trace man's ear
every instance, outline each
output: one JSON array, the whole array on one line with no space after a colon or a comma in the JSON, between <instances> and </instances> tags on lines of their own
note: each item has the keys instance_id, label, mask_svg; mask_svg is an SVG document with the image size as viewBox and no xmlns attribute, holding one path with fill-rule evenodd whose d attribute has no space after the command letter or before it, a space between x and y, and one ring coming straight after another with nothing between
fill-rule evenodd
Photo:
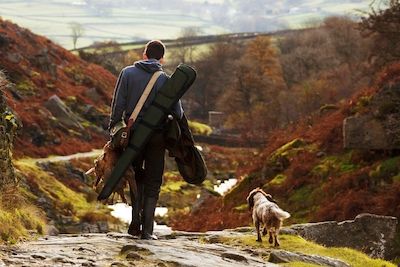
<instances>
[{"instance_id":1,"label":"man's ear","mask_svg":"<svg viewBox=\"0 0 400 267\"><path fill-rule=\"evenodd\" d=\"M143 60L148 60L148 58L146 54L144 52L143 54L142 57L143 55Z\"/></svg>"},{"instance_id":2,"label":"man's ear","mask_svg":"<svg viewBox=\"0 0 400 267\"><path fill-rule=\"evenodd\" d=\"M162 64L165 64L165 60L163 56L159 61L161 65Z\"/></svg>"}]
</instances>

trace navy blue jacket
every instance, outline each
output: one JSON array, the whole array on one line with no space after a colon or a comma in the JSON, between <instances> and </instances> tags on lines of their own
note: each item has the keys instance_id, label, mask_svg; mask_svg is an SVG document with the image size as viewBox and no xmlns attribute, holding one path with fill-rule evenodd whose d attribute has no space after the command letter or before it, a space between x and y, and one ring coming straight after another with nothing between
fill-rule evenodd
<instances>
[{"instance_id":1,"label":"navy blue jacket","mask_svg":"<svg viewBox=\"0 0 400 267\"><path fill-rule=\"evenodd\" d=\"M134 62L135 64L124 68L121 72L115 87L114 94L111 106L111 113L109 125L109 130L124 116L125 121L128 120L144 90L155 71L162 71L162 67L158 60L152 59ZM142 118L143 114L155 98L156 93L159 89L167 80L168 76L163 72L157 80L147 100L146 101L142 110L139 114L137 120L138 121ZM178 118L182 118L183 112L181 103L179 100L173 111Z\"/></svg>"}]
</instances>

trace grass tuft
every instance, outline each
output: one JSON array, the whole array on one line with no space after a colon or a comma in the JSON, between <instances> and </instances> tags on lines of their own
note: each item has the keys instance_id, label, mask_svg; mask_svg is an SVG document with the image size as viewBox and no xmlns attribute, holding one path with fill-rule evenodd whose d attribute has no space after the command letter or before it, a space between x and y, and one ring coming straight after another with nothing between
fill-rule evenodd
<instances>
[{"instance_id":1,"label":"grass tuft","mask_svg":"<svg viewBox=\"0 0 400 267\"><path fill-rule=\"evenodd\" d=\"M0 199L0 243L5 242L3 243L14 244L20 240L28 237L30 231L36 232L38 234L43 234L45 225L45 215L37 207L31 204L22 196L23 192L16 187L15 187L2 191Z\"/></svg>"},{"instance_id":2,"label":"grass tuft","mask_svg":"<svg viewBox=\"0 0 400 267\"><path fill-rule=\"evenodd\" d=\"M338 259L347 263L353 267L396 267L395 264L379 259L373 259L363 253L350 248L334 247L329 248L306 240L298 236L288 235L280 235L280 242L281 244L280 249L293 252L297 252L312 255L324 256ZM219 241L226 244L242 247L250 248L273 249L273 247L267 243L265 239L263 243L256 242L256 235L244 235L239 237L222 237ZM313 265L302 263L295 262L288 264L283 265L292 267L315 266Z\"/></svg>"}]
</instances>

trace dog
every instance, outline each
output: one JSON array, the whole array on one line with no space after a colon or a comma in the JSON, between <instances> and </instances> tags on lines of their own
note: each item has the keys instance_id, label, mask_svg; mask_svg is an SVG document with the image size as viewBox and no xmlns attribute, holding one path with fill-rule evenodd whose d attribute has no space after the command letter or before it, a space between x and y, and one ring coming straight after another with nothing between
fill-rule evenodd
<instances>
[{"instance_id":1,"label":"dog","mask_svg":"<svg viewBox=\"0 0 400 267\"><path fill-rule=\"evenodd\" d=\"M256 228L257 234L257 241L262 242L260 231L261 225L264 225L263 232L264 237L269 232L269 243L272 244L273 242L275 247L281 246L280 245L278 238L279 231L282 225L283 220L289 218L290 214L280 208L270 194L265 193L262 189L256 188L250 192L247 198L248 205L250 210L252 209L252 216L253 222Z\"/></svg>"},{"instance_id":2,"label":"dog","mask_svg":"<svg viewBox=\"0 0 400 267\"><path fill-rule=\"evenodd\" d=\"M121 153L112 148L110 141L105 144L102 154L94 161L94 166L85 173L88 175L95 173L96 177L96 180L93 187L97 193L101 190L102 186L106 181L110 175ZM135 179L135 175L132 167L129 167L124 176L118 184L110 200L109 199L109 204L114 204L114 198L116 192L120 197L123 202L129 204L126 199L124 192L124 189L128 182L130 192L131 204L132 204L137 193L137 187Z\"/></svg>"}]
</instances>

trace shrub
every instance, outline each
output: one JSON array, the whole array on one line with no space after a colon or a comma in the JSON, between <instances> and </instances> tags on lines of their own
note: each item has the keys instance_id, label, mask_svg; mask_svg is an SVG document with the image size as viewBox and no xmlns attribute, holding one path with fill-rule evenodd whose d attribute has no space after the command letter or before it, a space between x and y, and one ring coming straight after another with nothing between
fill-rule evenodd
<instances>
[{"instance_id":1,"label":"shrub","mask_svg":"<svg viewBox=\"0 0 400 267\"><path fill-rule=\"evenodd\" d=\"M198 122L192 121L188 121L189 127L193 134L200 135L207 135L207 136L211 134L212 132L212 131L211 127L205 124Z\"/></svg>"}]
</instances>

